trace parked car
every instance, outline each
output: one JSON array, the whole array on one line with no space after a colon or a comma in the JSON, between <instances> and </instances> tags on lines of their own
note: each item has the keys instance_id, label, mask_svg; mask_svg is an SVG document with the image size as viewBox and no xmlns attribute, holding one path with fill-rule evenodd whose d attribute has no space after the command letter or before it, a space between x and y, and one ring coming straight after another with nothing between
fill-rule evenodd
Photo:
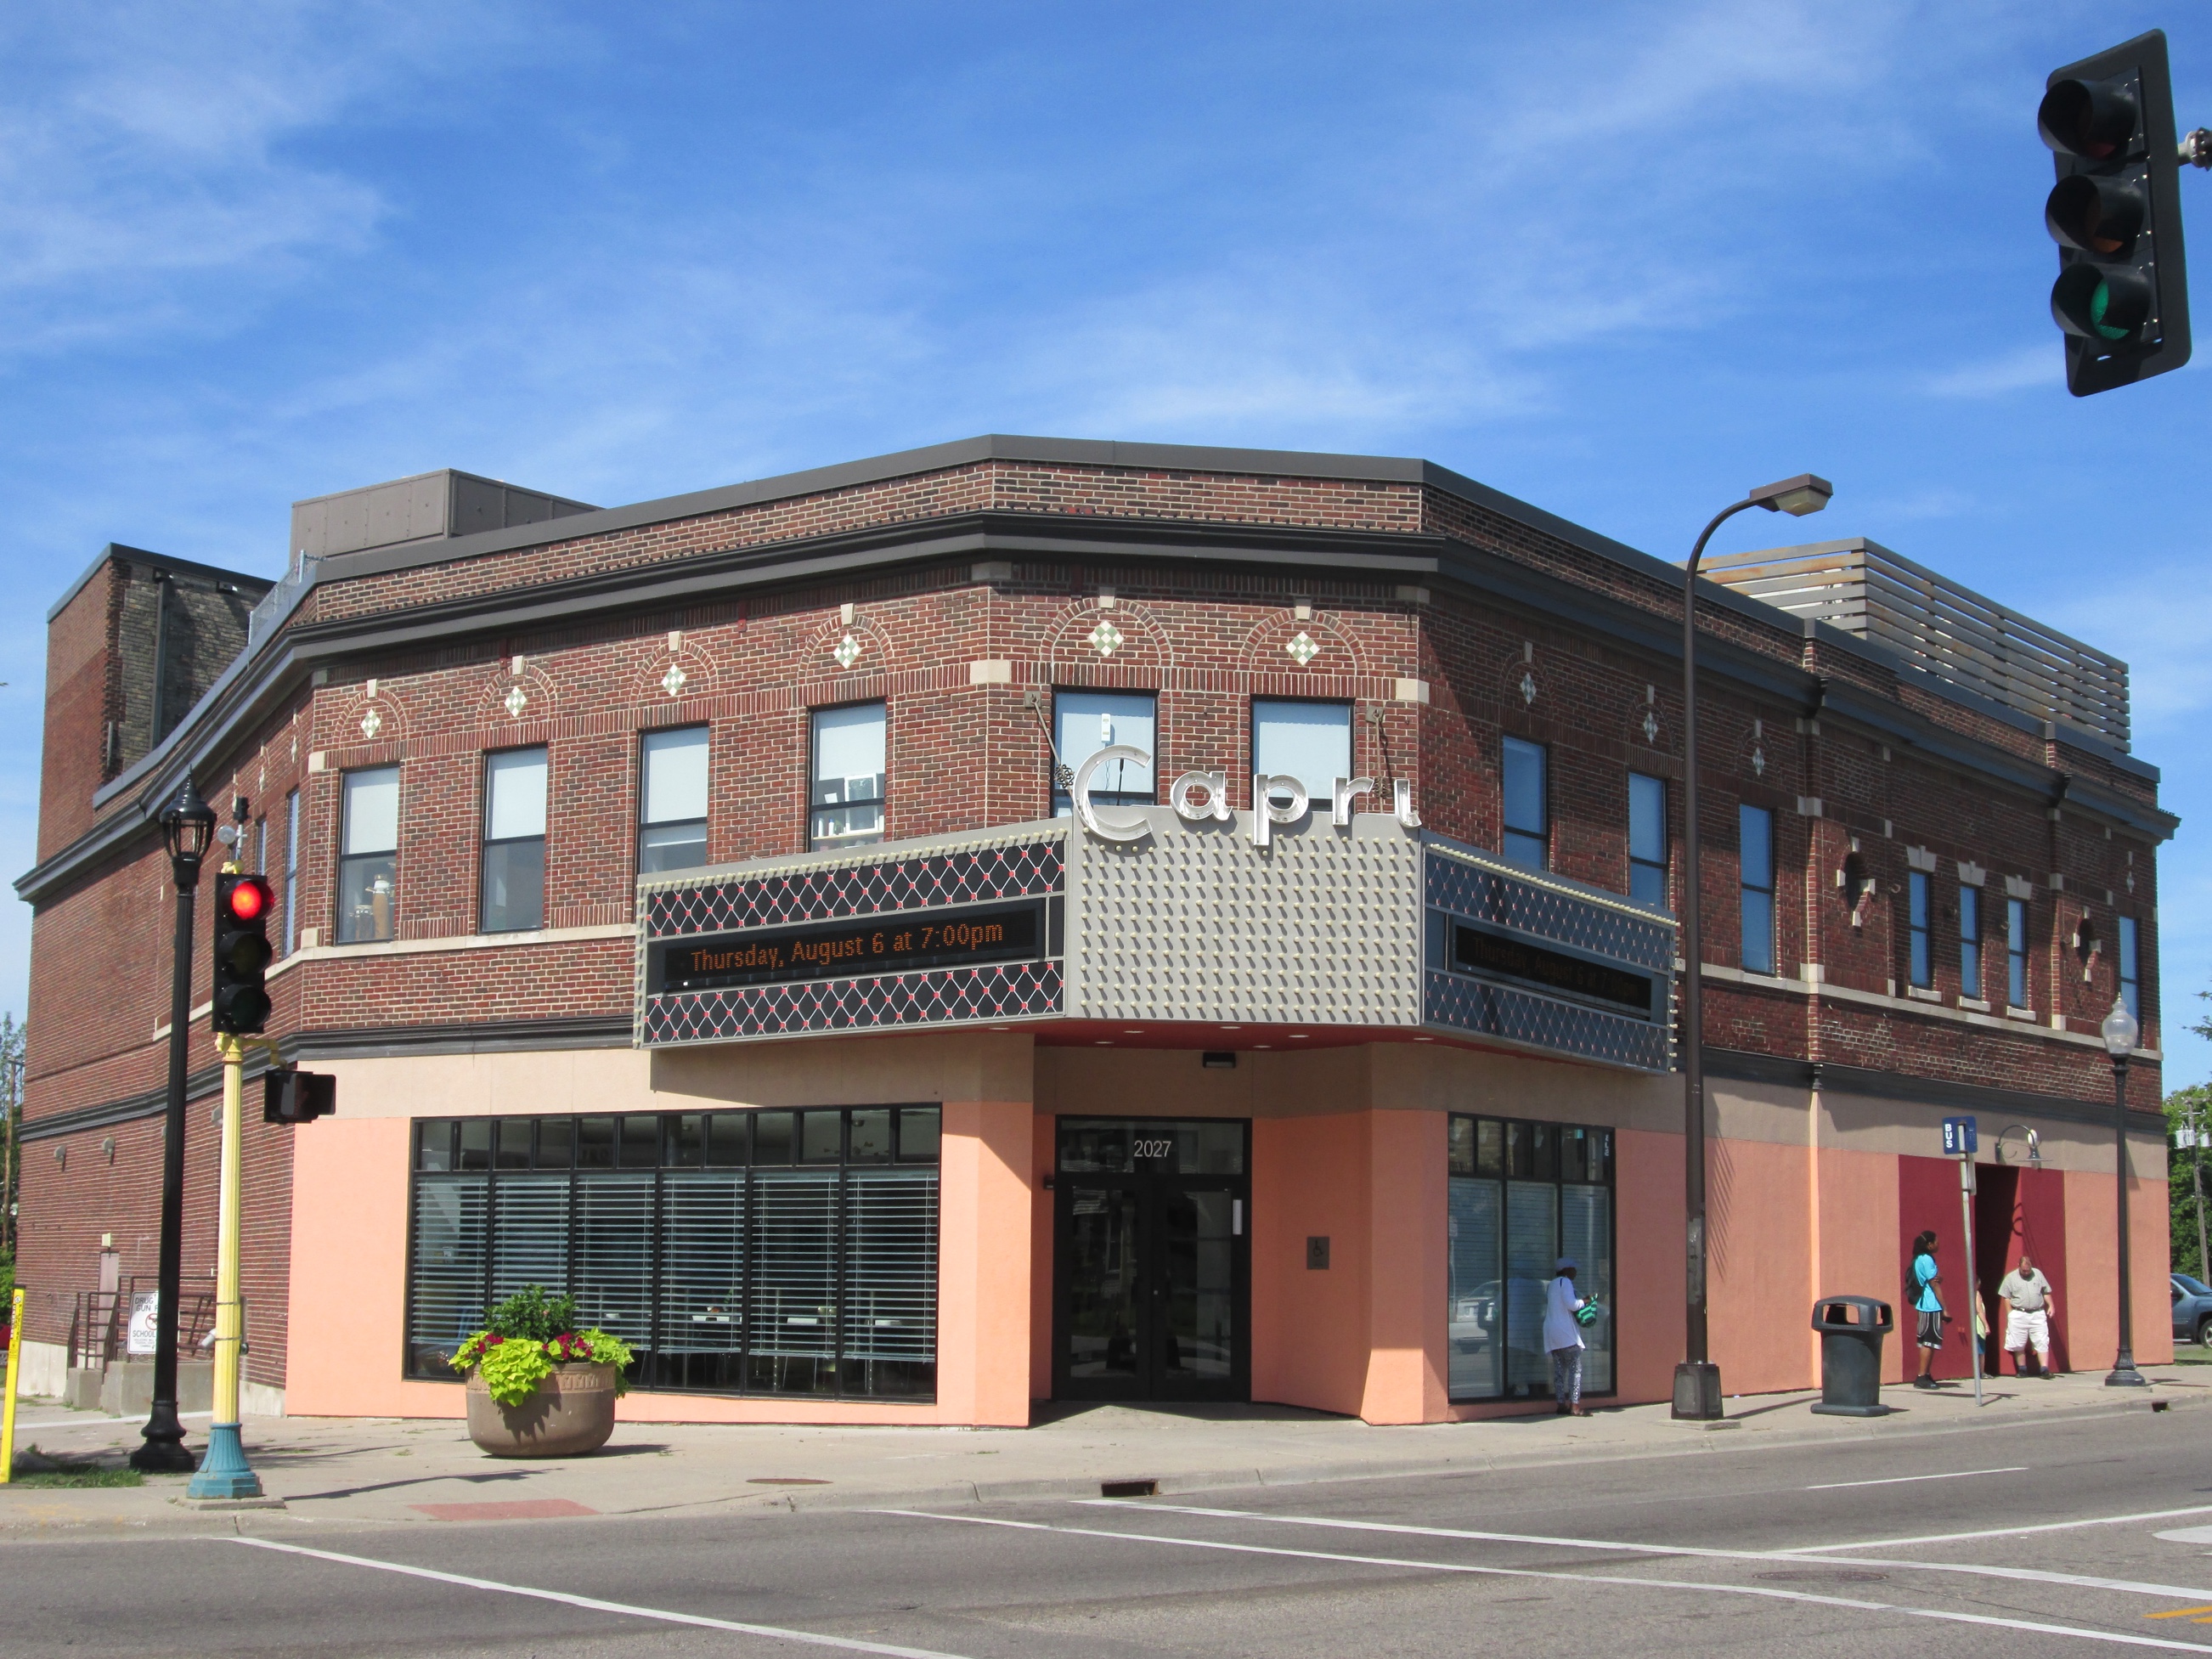
<instances>
[{"instance_id":1,"label":"parked car","mask_svg":"<svg viewBox=\"0 0 2212 1659\"><path fill-rule=\"evenodd\" d=\"M2212 1346L2212 1287L2190 1276L2172 1273L2170 1276L2172 1297L2172 1316L2175 1340L2193 1340L2201 1346Z\"/></svg>"}]
</instances>

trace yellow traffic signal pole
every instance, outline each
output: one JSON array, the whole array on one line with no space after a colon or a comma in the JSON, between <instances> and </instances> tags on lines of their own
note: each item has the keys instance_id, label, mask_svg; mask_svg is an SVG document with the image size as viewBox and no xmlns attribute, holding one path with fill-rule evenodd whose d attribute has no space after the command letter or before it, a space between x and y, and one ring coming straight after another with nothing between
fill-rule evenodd
<instances>
[{"instance_id":1,"label":"yellow traffic signal pole","mask_svg":"<svg viewBox=\"0 0 2212 1659\"><path fill-rule=\"evenodd\" d=\"M20 1286L13 1291L10 1334L5 1367L5 1405L0 1405L0 1484L7 1484L12 1477L20 1355L21 1345L25 1292Z\"/></svg>"},{"instance_id":2,"label":"yellow traffic signal pole","mask_svg":"<svg viewBox=\"0 0 2212 1659\"><path fill-rule=\"evenodd\" d=\"M206 1454L187 1487L191 1499L240 1499L262 1497L263 1486L246 1459L240 1433L240 1381L243 1324L240 1295L240 1214L242 1198L242 1042L235 1036L220 1033L216 1039L222 1065L223 1086L221 1136L216 1306L214 1356L213 1417ZM237 872L235 860L224 866L224 874Z\"/></svg>"}]
</instances>

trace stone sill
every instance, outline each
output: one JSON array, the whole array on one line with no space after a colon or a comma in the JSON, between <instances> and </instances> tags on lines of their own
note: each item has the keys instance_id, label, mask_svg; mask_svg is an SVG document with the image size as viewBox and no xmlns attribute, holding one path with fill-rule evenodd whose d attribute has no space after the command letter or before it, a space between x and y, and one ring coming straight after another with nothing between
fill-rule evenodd
<instances>
[{"instance_id":1,"label":"stone sill","mask_svg":"<svg viewBox=\"0 0 2212 1659\"><path fill-rule=\"evenodd\" d=\"M1937 1019L2079 1047L2104 1054L2102 1038L2021 1024L2017 1018L2001 1018L1919 999L1906 999L1821 982L1750 973L1718 964L1705 963L1702 977L1710 981L1870 1007L1924 1018ZM2138 1047L2132 1059L2162 1064L2162 1051Z\"/></svg>"}]
</instances>

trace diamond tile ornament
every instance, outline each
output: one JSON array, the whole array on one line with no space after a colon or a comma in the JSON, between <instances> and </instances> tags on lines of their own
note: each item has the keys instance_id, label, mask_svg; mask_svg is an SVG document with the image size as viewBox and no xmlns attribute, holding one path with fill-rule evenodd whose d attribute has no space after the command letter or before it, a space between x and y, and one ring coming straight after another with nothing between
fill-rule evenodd
<instances>
[{"instance_id":1,"label":"diamond tile ornament","mask_svg":"<svg viewBox=\"0 0 2212 1659\"><path fill-rule=\"evenodd\" d=\"M847 632L831 653L842 669L848 671L863 653L863 648L850 632Z\"/></svg>"},{"instance_id":2,"label":"diamond tile ornament","mask_svg":"<svg viewBox=\"0 0 2212 1659\"><path fill-rule=\"evenodd\" d=\"M1302 630L1285 646L1285 652L1302 667L1306 666L1322 649L1305 631Z\"/></svg>"},{"instance_id":3,"label":"diamond tile ornament","mask_svg":"<svg viewBox=\"0 0 2212 1659\"><path fill-rule=\"evenodd\" d=\"M1518 686L1525 703L1532 704L1537 695L1537 685L1531 673L1524 672Z\"/></svg>"},{"instance_id":4,"label":"diamond tile ornament","mask_svg":"<svg viewBox=\"0 0 2212 1659\"><path fill-rule=\"evenodd\" d=\"M372 707L363 715L360 722L360 728L365 738L373 741L382 728L383 721L379 711Z\"/></svg>"},{"instance_id":5,"label":"diamond tile ornament","mask_svg":"<svg viewBox=\"0 0 2212 1659\"><path fill-rule=\"evenodd\" d=\"M667 672L659 683L661 686L670 697L674 698L679 696L689 678L678 664L672 663Z\"/></svg>"},{"instance_id":6,"label":"diamond tile ornament","mask_svg":"<svg viewBox=\"0 0 2212 1659\"><path fill-rule=\"evenodd\" d=\"M1109 657L1124 643L1124 636L1109 619L1102 619L1087 636L1089 641L1102 657Z\"/></svg>"},{"instance_id":7,"label":"diamond tile ornament","mask_svg":"<svg viewBox=\"0 0 2212 1659\"><path fill-rule=\"evenodd\" d=\"M1752 760L1753 768L1756 775L1762 777L1766 764L1766 761L1763 752L1763 748L1755 747Z\"/></svg>"},{"instance_id":8,"label":"diamond tile ornament","mask_svg":"<svg viewBox=\"0 0 2212 1659\"><path fill-rule=\"evenodd\" d=\"M521 684L518 684L512 687L502 704L513 718L519 719L530 701Z\"/></svg>"},{"instance_id":9,"label":"diamond tile ornament","mask_svg":"<svg viewBox=\"0 0 2212 1659\"><path fill-rule=\"evenodd\" d=\"M1648 744L1656 744L1659 727L1655 714L1648 709L1641 726Z\"/></svg>"}]
</instances>

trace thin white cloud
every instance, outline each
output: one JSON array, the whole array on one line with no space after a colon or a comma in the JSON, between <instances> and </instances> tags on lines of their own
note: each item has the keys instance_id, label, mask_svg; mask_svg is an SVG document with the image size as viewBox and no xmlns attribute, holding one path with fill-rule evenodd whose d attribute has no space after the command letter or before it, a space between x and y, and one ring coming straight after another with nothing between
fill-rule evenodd
<instances>
[{"instance_id":1,"label":"thin white cloud","mask_svg":"<svg viewBox=\"0 0 2212 1659\"><path fill-rule=\"evenodd\" d=\"M2063 386L2064 372L2062 344L2055 337L2039 345L2026 346L1932 375L1923 384L1928 394L1941 398L1983 399L2002 397L2025 389Z\"/></svg>"}]
</instances>

